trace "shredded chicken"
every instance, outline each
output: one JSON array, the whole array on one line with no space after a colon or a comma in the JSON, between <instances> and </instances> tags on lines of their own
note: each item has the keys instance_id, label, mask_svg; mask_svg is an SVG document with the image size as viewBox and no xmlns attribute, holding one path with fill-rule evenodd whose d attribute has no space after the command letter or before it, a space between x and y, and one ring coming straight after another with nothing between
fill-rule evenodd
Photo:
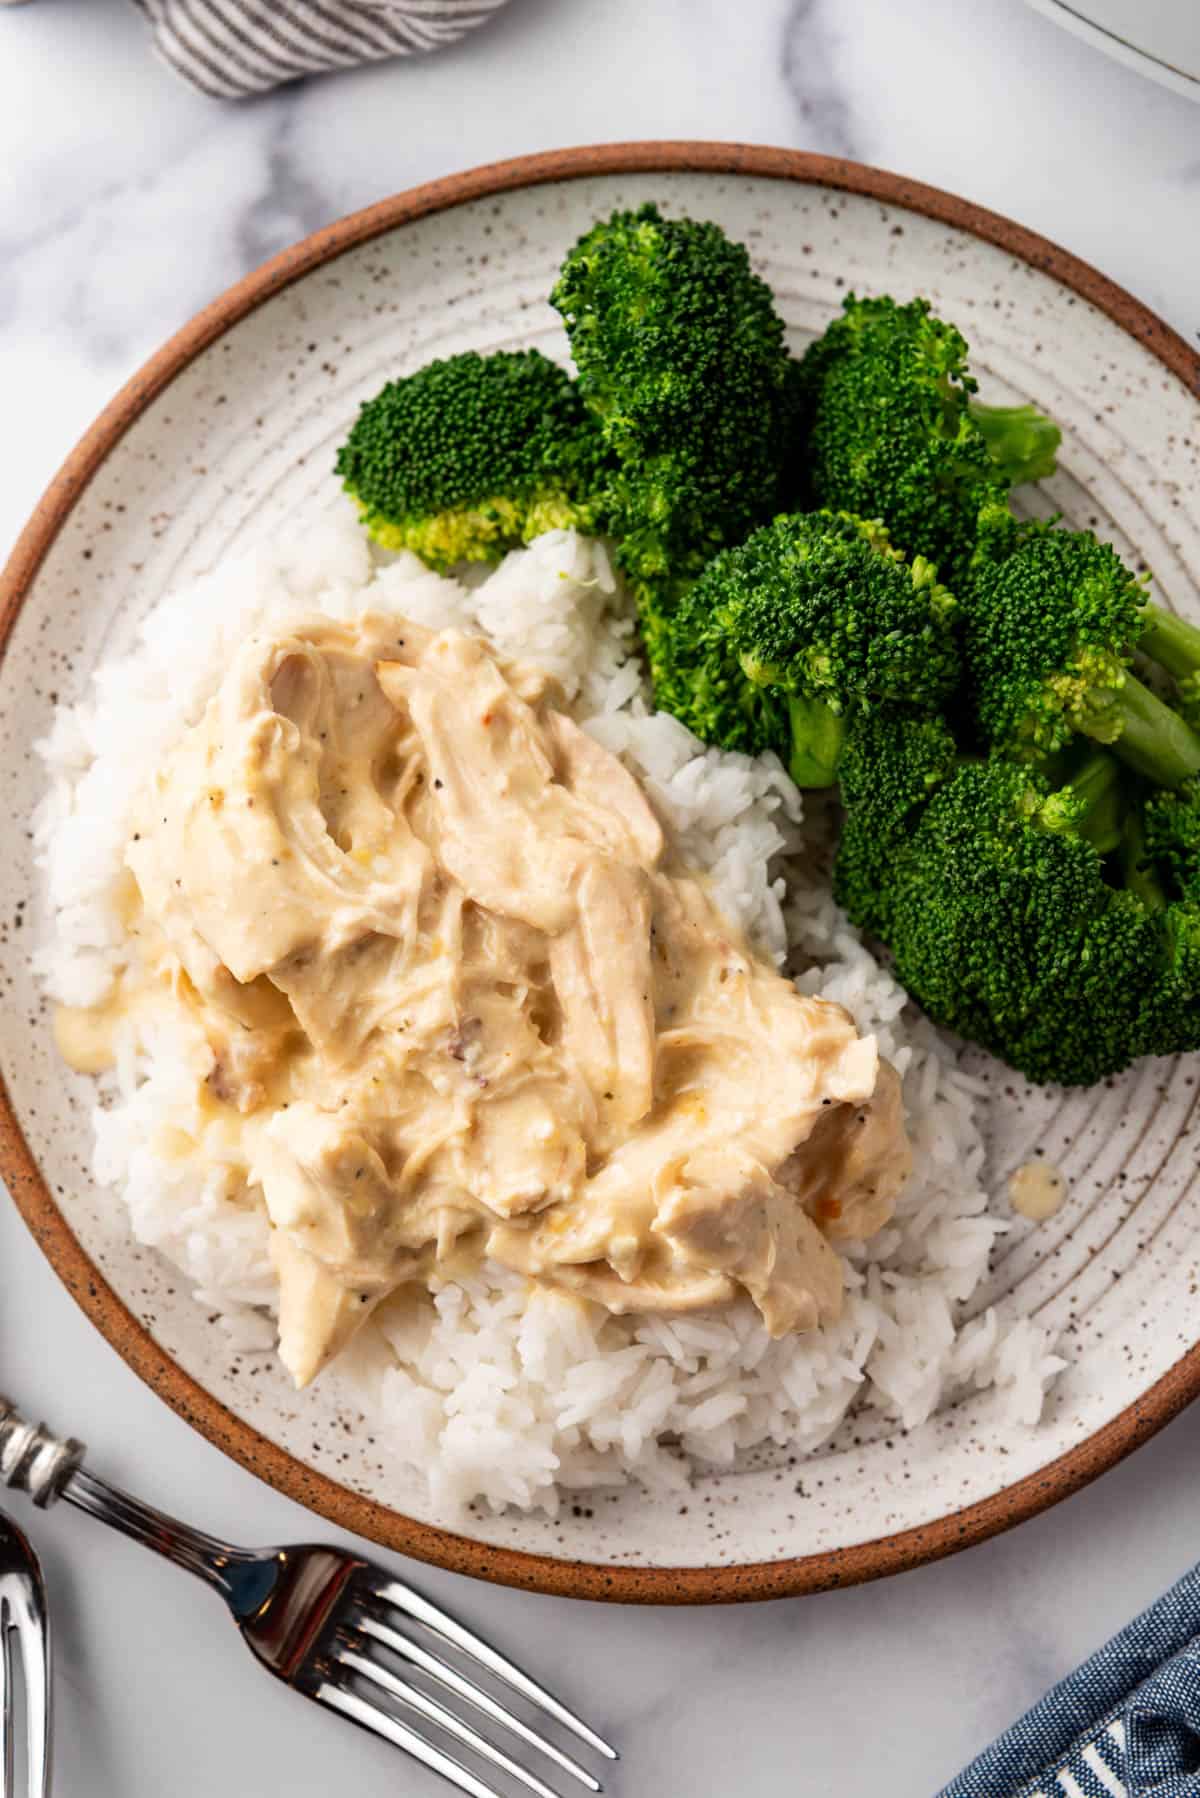
<instances>
[{"instance_id":1,"label":"shredded chicken","mask_svg":"<svg viewBox=\"0 0 1200 1798\"><path fill-rule=\"evenodd\" d=\"M500 660L477 638L377 618L352 627L316 617L283 635L246 642L211 703L152 779L127 855L141 901L147 989L189 1009L209 1044L206 1117L267 1207L279 1280L281 1354L300 1385L313 1378L389 1292L484 1257L619 1312L698 1310L749 1294L773 1335L812 1327L839 1314L844 1278L831 1239L867 1236L885 1222L910 1165L895 1075L839 1007L802 995L747 945L676 855L635 778L569 718L553 681L536 669Z\"/></svg>"}]
</instances>

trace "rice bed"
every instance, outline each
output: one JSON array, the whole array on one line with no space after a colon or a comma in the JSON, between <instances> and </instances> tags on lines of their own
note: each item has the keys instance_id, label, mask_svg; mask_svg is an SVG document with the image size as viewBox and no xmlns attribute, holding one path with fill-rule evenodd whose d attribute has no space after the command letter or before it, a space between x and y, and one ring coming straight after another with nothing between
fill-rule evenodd
<instances>
[{"instance_id":1,"label":"rice bed","mask_svg":"<svg viewBox=\"0 0 1200 1798\"><path fill-rule=\"evenodd\" d=\"M325 1378L339 1381L391 1458L423 1471L436 1506L451 1514L470 1502L555 1511L563 1492L636 1480L655 1490L684 1487L696 1466L724 1467L766 1443L810 1453L828 1439L854 1403L873 1407L908 1429L962 1390L991 1388L1010 1428L1036 1423L1047 1384L1062 1365L1042 1330L1026 1317L962 1316L1006 1221L989 1206L978 1112L981 1090L834 906L797 793L778 761L707 750L673 718L650 711L629 608L600 543L555 531L468 582L436 576L410 555L377 560L343 506L156 604L131 653L99 668L84 702L60 709L42 749L50 784L34 827L51 922L36 968L55 1001L85 1006L103 999L129 957L117 896L137 785L203 709L243 637L315 611L350 621L368 610L481 633L502 652L542 665L563 682L577 720L637 773L691 863L709 873L720 905L808 991L843 1004L900 1072L916 1168L890 1225L866 1245L843 1245L848 1299L837 1326L772 1342L749 1301L714 1315L613 1319L597 1307L538 1289L503 1269L388 1301ZM134 1235L174 1262L242 1351L272 1350L276 1293L264 1207L237 1170L162 1155L163 1129L188 1128L196 1088L187 1026L167 1007L150 1022L123 1030L115 1072L101 1079L94 1116L94 1177L127 1207Z\"/></svg>"}]
</instances>

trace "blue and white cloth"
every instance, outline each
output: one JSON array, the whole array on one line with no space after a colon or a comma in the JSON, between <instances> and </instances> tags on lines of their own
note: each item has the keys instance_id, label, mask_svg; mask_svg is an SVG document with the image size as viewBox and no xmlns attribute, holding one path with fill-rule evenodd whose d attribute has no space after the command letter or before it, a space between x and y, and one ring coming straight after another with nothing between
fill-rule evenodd
<instances>
[{"instance_id":1,"label":"blue and white cloth","mask_svg":"<svg viewBox=\"0 0 1200 1798\"><path fill-rule=\"evenodd\" d=\"M938 1798L1200 1798L1200 1570L1195 1569L1046 1696L944 1789Z\"/></svg>"}]
</instances>

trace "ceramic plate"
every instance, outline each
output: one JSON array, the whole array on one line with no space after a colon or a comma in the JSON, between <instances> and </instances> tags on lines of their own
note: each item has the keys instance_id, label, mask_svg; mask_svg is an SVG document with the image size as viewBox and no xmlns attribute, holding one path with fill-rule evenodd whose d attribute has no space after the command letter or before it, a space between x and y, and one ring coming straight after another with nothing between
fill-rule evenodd
<instances>
[{"instance_id":1,"label":"ceramic plate","mask_svg":"<svg viewBox=\"0 0 1200 1798\"><path fill-rule=\"evenodd\" d=\"M990 1063L993 1184L1039 1148L1068 1175L1070 1200L1052 1221L1007 1235L979 1300L1032 1313L1061 1332L1070 1360L1038 1429L1002 1431L980 1400L957 1403L908 1436L860 1418L802 1467L784 1452L734 1473L700 1476L686 1504L629 1489L548 1518L479 1515L450 1533L412 1480L385 1470L369 1432L328 1380L300 1398L275 1365L240 1362L168 1265L131 1242L122 1209L88 1179L90 1087L59 1064L26 954L38 901L26 827L41 786L32 744L46 730L55 698L79 695L96 660L129 642L140 617L165 587L196 574L274 521L332 491L331 454L360 402L389 375L462 348L563 347L546 295L563 251L596 216L655 196L671 209L714 218L749 245L799 345L829 319L847 289L924 295L965 330L990 397L1036 400L1064 426L1061 471L1033 503L1097 528L1155 571L1165 603L1199 616L1200 532L1184 501L1196 491L1200 364L1181 340L1098 274L1015 226L943 194L853 165L784 152L715 145L643 145L574 151L492 167L402 195L320 233L251 276L187 326L110 405L46 495L10 562L1 597L0 733L9 797L0 845L0 972L6 985L0 1039L0 1160L15 1198L60 1274L105 1335L176 1410L264 1479L341 1524L409 1553L485 1577L573 1595L653 1601L735 1599L809 1590L893 1571L979 1539L1072 1491L1162 1425L1200 1386L1200 1199L1195 1185L1196 1062L1157 1062L1082 1095L1035 1090Z\"/></svg>"}]
</instances>

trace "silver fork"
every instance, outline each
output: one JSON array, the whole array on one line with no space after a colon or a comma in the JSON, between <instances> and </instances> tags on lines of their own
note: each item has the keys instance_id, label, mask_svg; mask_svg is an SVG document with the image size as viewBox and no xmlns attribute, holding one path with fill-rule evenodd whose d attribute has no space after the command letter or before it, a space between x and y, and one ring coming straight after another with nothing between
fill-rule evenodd
<instances>
[{"instance_id":1,"label":"silver fork","mask_svg":"<svg viewBox=\"0 0 1200 1798\"><path fill-rule=\"evenodd\" d=\"M15 1798L16 1695L14 1688L14 1646L19 1656L24 1689L25 1788L30 1798L46 1798L49 1788L51 1682L50 1629L43 1579L37 1557L22 1531L0 1513L0 1793L5 1798Z\"/></svg>"},{"instance_id":2,"label":"silver fork","mask_svg":"<svg viewBox=\"0 0 1200 1798\"><path fill-rule=\"evenodd\" d=\"M618 1752L548 1691L442 1610L378 1566L341 1549L313 1545L247 1550L199 1533L83 1470L84 1445L27 1423L0 1395L0 1483L26 1491L40 1507L62 1499L159 1553L212 1586L225 1601L251 1651L263 1666L297 1691L395 1744L474 1798L503 1797L435 1738L449 1737L540 1798L559 1798L557 1792L428 1691L429 1684L457 1700L595 1793L603 1787L586 1768L444 1656L447 1647L512 1690L605 1758L616 1761Z\"/></svg>"}]
</instances>

